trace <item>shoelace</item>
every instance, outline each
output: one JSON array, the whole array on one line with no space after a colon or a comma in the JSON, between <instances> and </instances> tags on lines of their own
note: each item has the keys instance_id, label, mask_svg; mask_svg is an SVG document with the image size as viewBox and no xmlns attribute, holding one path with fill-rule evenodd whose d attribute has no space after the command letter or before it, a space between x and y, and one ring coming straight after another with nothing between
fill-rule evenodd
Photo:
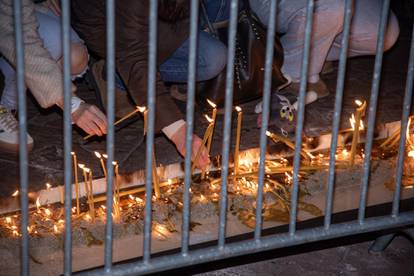
<instances>
[{"instance_id":1,"label":"shoelace","mask_svg":"<svg viewBox=\"0 0 414 276\"><path fill-rule=\"evenodd\" d=\"M3 107L0 107L0 128L1 128L9 132L12 132L17 130L18 128L18 122L9 110Z\"/></svg>"}]
</instances>

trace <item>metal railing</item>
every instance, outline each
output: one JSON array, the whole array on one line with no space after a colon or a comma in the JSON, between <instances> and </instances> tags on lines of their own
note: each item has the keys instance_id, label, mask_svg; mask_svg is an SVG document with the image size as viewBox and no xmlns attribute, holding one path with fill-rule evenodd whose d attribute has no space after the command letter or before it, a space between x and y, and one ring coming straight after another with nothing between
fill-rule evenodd
<instances>
[{"instance_id":1,"label":"metal railing","mask_svg":"<svg viewBox=\"0 0 414 276\"><path fill-rule=\"evenodd\" d=\"M262 237L262 219L263 193L265 166L266 134L269 118L271 91L271 75L276 18L277 0L271 1L267 42L263 102L263 119L260 135L259 183L257 193L256 223L253 240L226 243L227 180L229 171L229 162L231 130L235 45L238 11L238 0L232 0L229 25L226 85L221 177L220 211L218 245L189 251L190 199L192 140L194 125L194 104L196 81L196 57L199 9L197 0L191 0L191 14L187 110L186 119L187 123L184 192L181 252L159 257L151 257L152 164L154 137L156 75L157 19L158 1L150 0L148 90L148 125L146 151L146 199L144 229L143 259L132 263L113 265L112 258L113 231L112 212L112 181L114 177L114 171L109 169L107 176L106 226L104 260L104 268L83 272L89 275L100 275L104 273L114 275L121 275L154 272L202 263L256 252L367 232L381 230L414 224L414 212L399 212L406 129L411 106L414 75L414 35L412 39L402 117L395 195L393 201L392 213L386 216L371 218L365 217L372 148L384 44L384 36L389 10L390 0L384 0L379 28L375 63L370 102L364 166L358 217L357 221L342 223L331 225L335 171L335 153L337 148L339 127L342 104L350 27L352 14L352 0L345 0L344 26L337 83L333 122L333 131L330 155L328 184L325 209L324 226L298 231L296 226L298 201L300 158L305 111L305 96L310 50L314 4L314 0L308 0L306 11L305 44L302 64L297 123L291 208L288 233ZM25 71L22 26L22 0L14 0L14 14L15 26L19 113L20 169L20 183L22 216L21 225L22 240L21 261L22 275L29 275L28 194L28 151L26 145L27 121L24 77ZM72 261L71 211L72 203L71 134L72 130L70 108L70 50L69 39L70 17L70 0L62 0L62 28L64 88L64 155L65 206L64 275L71 275ZM115 71L114 0L106 0L107 24L107 81L108 101L107 168L112 168L114 156L114 75Z\"/></svg>"}]
</instances>

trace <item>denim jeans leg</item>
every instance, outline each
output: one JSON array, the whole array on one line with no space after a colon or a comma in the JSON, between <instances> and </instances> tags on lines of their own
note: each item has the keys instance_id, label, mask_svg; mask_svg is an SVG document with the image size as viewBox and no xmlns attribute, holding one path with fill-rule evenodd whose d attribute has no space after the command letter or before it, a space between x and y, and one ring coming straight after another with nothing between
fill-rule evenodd
<instances>
[{"instance_id":1,"label":"denim jeans leg","mask_svg":"<svg viewBox=\"0 0 414 276\"><path fill-rule=\"evenodd\" d=\"M227 51L225 45L205 32L199 32L198 43L197 66L197 81L204 81L213 78L221 72L225 67ZM166 82L172 82L183 83L187 82L188 74L188 64L189 40L186 40L181 47L179 47L171 57L162 64L159 68L162 80Z\"/></svg>"}]
</instances>

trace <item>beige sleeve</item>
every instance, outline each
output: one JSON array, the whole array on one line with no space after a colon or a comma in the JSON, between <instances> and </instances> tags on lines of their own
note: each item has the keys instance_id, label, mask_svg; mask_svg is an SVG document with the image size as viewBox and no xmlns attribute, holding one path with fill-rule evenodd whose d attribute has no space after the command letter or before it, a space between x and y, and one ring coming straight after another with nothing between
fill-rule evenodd
<instances>
[{"instance_id":1,"label":"beige sleeve","mask_svg":"<svg viewBox=\"0 0 414 276\"><path fill-rule=\"evenodd\" d=\"M26 84L42 108L47 108L63 101L63 81L62 72L60 67L43 46L42 42L38 32L38 23L35 14L34 5L31 0L23 0L22 16L25 62L25 78ZM0 46L0 51L7 60L15 67L16 63L15 54L15 41L14 32L13 7L12 0L0 0L0 31L1 35ZM72 83L72 91L77 90Z\"/></svg>"},{"instance_id":2,"label":"beige sleeve","mask_svg":"<svg viewBox=\"0 0 414 276\"><path fill-rule=\"evenodd\" d=\"M186 124L186 122L185 121L181 119L163 128L162 127L162 131L171 141L171 139L174 135L182 126Z\"/></svg>"}]
</instances>

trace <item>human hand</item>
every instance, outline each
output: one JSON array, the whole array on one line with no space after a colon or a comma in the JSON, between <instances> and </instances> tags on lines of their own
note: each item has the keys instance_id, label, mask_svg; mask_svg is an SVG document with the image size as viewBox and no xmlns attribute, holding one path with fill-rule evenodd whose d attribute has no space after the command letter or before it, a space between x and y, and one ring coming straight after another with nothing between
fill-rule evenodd
<instances>
[{"instance_id":1,"label":"human hand","mask_svg":"<svg viewBox=\"0 0 414 276\"><path fill-rule=\"evenodd\" d=\"M107 122L106 117L96 106L84 103L82 103L76 111L72 113L72 121L78 126L90 135L94 135L101 136L107 133Z\"/></svg>"},{"instance_id":2,"label":"human hand","mask_svg":"<svg viewBox=\"0 0 414 276\"><path fill-rule=\"evenodd\" d=\"M48 8L57 16L60 16L61 14L61 9L60 0L47 0L45 3Z\"/></svg>"},{"instance_id":3,"label":"human hand","mask_svg":"<svg viewBox=\"0 0 414 276\"><path fill-rule=\"evenodd\" d=\"M210 163L210 160L208 154L207 149L202 143L202 139L197 136L198 135L193 135L192 150L192 154L191 159L193 162L201 146L202 147L201 151L196 161L195 166L200 169L206 169ZM186 127L184 124L171 138L172 142L174 143L176 147L178 152L184 157L186 152L186 145L185 147L186 141Z\"/></svg>"}]
</instances>

